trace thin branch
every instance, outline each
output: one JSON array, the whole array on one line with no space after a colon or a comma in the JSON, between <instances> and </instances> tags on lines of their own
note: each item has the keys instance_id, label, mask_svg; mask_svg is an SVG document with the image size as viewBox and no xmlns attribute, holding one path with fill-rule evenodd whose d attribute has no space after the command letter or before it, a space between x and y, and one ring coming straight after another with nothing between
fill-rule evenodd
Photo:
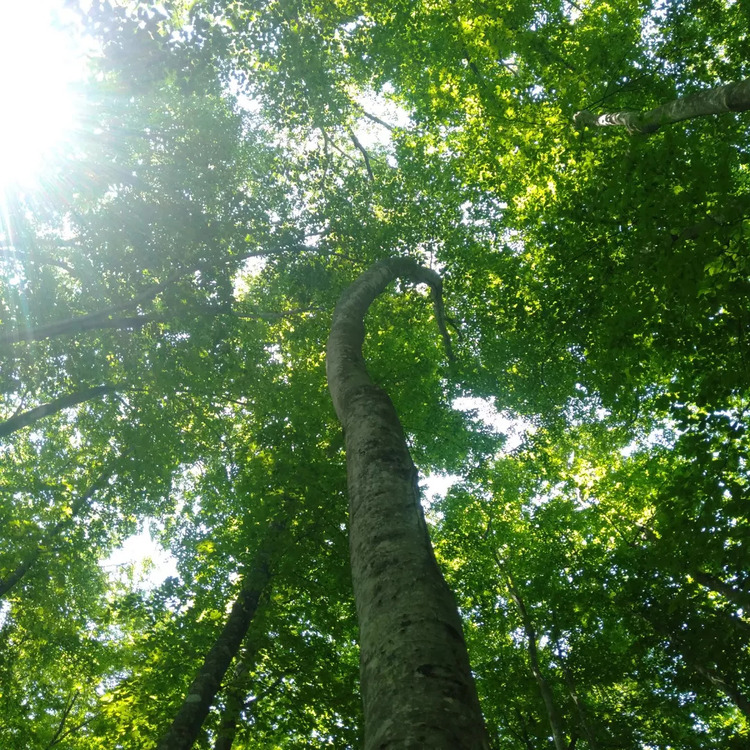
<instances>
[{"instance_id":1,"label":"thin branch","mask_svg":"<svg viewBox=\"0 0 750 750\"><path fill-rule=\"evenodd\" d=\"M46 258L38 258L25 251L20 250L12 244L0 245L0 260L9 261L18 261L23 259L31 263L42 265L48 265L60 268L75 276L75 269L69 264L63 261Z\"/></svg>"},{"instance_id":2,"label":"thin branch","mask_svg":"<svg viewBox=\"0 0 750 750\"><path fill-rule=\"evenodd\" d=\"M357 149L362 153L367 171L368 174L371 181L374 181L374 176L371 167L369 156L366 150L359 140L354 132L351 128L348 128L349 134L352 141Z\"/></svg>"},{"instance_id":3,"label":"thin branch","mask_svg":"<svg viewBox=\"0 0 750 750\"><path fill-rule=\"evenodd\" d=\"M58 743L63 738L63 730L68 717L79 695L78 689L73 695L65 707L56 731L49 743L46 745L45 750L48 750Z\"/></svg>"},{"instance_id":4,"label":"thin branch","mask_svg":"<svg viewBox=\"0 0 750 750\"><path fill-rule=\"evenodd\" d=\"M361 112L363 116L372 121L378 124L392 132L396 130L396 126L390 124L376 116L367 111L362 108Z\"/></svg>"},{"instance_id":5,"label":"thin branch","mask_svg":"<svg viewBox=\"0 0 750 750\"><path fill-rule=\"evenodd\" d=\"M40 405L25 412L15 414L14 416L0 423L0 437L5 437L47 416L58 413L63 410L98 397L110 394L116 391L115 385L102 385L68 394L45 404Z\"/></svg>"}]
</instances>

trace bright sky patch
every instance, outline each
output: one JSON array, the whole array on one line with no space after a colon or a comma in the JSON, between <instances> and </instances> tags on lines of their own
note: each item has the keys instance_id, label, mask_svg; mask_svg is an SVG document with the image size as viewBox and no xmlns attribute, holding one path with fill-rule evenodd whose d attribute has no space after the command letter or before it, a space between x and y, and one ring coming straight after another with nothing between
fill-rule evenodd
<instances>
[{"instance_id":1,"label":"bright sky patch","mask_svg":"<svg viewBox=\"0 0 750 750\"><path fill-rule=\"evenodd\" d=\"M70 34L66 34L59 28L59 21L66 18L62 0L37 0L32 4L8 0L0 4L0 186L23 185L42 180L46 162L54 157L55 152L73 128L75 110L70 85L80 74L81 66L79 50L74 49Z\"/></svg>"}]
</instances>

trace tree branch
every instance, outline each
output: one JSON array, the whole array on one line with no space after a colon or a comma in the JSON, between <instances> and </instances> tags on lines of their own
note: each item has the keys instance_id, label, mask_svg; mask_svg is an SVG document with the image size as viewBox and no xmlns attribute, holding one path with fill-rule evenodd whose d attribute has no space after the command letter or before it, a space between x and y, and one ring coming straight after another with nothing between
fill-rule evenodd
<instances>
[{"instance_id":1,"label":"tree branch","mask_svg":"<svg viewBox=\"0 0 750 750\"><path fill-rule=\"evenodd\" d=\"M629 133L650 134L658 130L662 126L693 118L730 112L742 112L750 109L750 78L740 81L720 86L688 96L679 98L653 109L644 112L626 111L596 115L588 110L579 111L574 115L573 122L579 128L593 127L620 126L625 127Z\"/></svg>"},{"instance_id":2,"label":"tree branch","mask_svg":"<svg viewBox=\"0 0 750 750\"><path fill-rule=\"evenodd\" d=\"M65 409L98 397L117 392L117 387L110 385L103 385L82 390L63 396L48 403L41 405L22 413L17 414L10 418L0 423L0 437L5 437L47 416L55 414Z\"/></svg>"}]
</instances>

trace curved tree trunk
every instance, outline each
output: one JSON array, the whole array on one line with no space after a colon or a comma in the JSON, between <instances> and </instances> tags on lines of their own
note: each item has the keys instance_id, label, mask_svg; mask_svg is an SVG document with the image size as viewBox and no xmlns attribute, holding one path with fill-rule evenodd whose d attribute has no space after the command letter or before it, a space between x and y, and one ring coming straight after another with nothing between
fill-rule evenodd
<instances>
[{"instance_id":1,"label":"curved tree trunk","mask_svg":"<svg viewBox=\"0 0 750 750\"><path fill-rule=\"evenodd\" d=\"M624 126L630 133L651 134L664 125L698 117L719 114L732 111L738 112L750 110L750 78L741 81L716 87L688 96L676 99L646 112L627 111L597 115L587 110L578 111L574 116L574 123L579 127Z\"/></svg>"},{"instance_id":2,"label":"curved tree trunk","mask_svg":"<svg viewBox=\"0 0 750 750\"><path fill-rule=\"evenodd\" d=\"M374 265L344 292L336 307L327 349L327 376L332 399L345 434L348 478L350 553L354 591L360 631L360 664L364 714L365 750L403 750L407 748L429 748L433 750L485 750L489 745L470 668L457 605L435 560L419 497L417 476L395 408L386 392L371 381L361 353L365 335L364 318L370 305L392 280L400 277L432 287L440 330L448 340L442 320L441 281L436 273L407 258L393 258Z\"/></svg>"}]
</instances>

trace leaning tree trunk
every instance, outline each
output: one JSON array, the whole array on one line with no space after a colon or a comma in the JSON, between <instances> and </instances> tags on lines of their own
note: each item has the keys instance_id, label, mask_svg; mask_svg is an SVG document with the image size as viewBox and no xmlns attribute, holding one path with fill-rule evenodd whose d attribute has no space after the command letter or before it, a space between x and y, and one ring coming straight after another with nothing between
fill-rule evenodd
<instances>
[{"instance_id":1,"label":"leaning tree trunk","mask_svg":"<svg viewBox=\"0 0 750 750\"><path fill-rule=\"evenodd\" d=\"M406 748L429 748L433 750L483 750L489 746L470 667L457 606L436 562L420 503L417 476L396 411L386 392L371 381L363 360L364 318L371 304L393 279L400 278L428 284L433 291L437 319L447 341L442 312L441 281L436 273L407 258L394 258L379 262L356 280L343 294L336 307L327 349L327 376L333 403L345 435L348 481L350 558L360 634L360 665L364 715L364 750L402 750Z\"/></svg>"},{"instance_id":2,"label":"leaning tree trunk","mask_svg":"<svg viewBox=\"0 0 750 750\"><path fill-rule=\"evenodd\" d=\"M662 126L697 117L719 114L732 111L738 112L750 110L750 78L741 81L709 89L692 95L677 99L645 112L627 111L597 115L587 110L578 111L574 116L574 123L579 127L624 126L630 133L651 134Z\"/></svg>"},{"instance_id":3,"label":"leaning tree trunk","mask_svg":"<svg viewBox=\"0 0 750 750\"><path fill-rule=\"evenodd\" d=\"M258 608L260 599L271 578L270 559L279 534L285 523L272 523L267 538L258 551L251 567L244 576L242 587L225 624L205 658L184 699L170 727L160 740L157 750L190 750L195 742L232 661L237 654Z\"/></svg>"}]
</instances>

